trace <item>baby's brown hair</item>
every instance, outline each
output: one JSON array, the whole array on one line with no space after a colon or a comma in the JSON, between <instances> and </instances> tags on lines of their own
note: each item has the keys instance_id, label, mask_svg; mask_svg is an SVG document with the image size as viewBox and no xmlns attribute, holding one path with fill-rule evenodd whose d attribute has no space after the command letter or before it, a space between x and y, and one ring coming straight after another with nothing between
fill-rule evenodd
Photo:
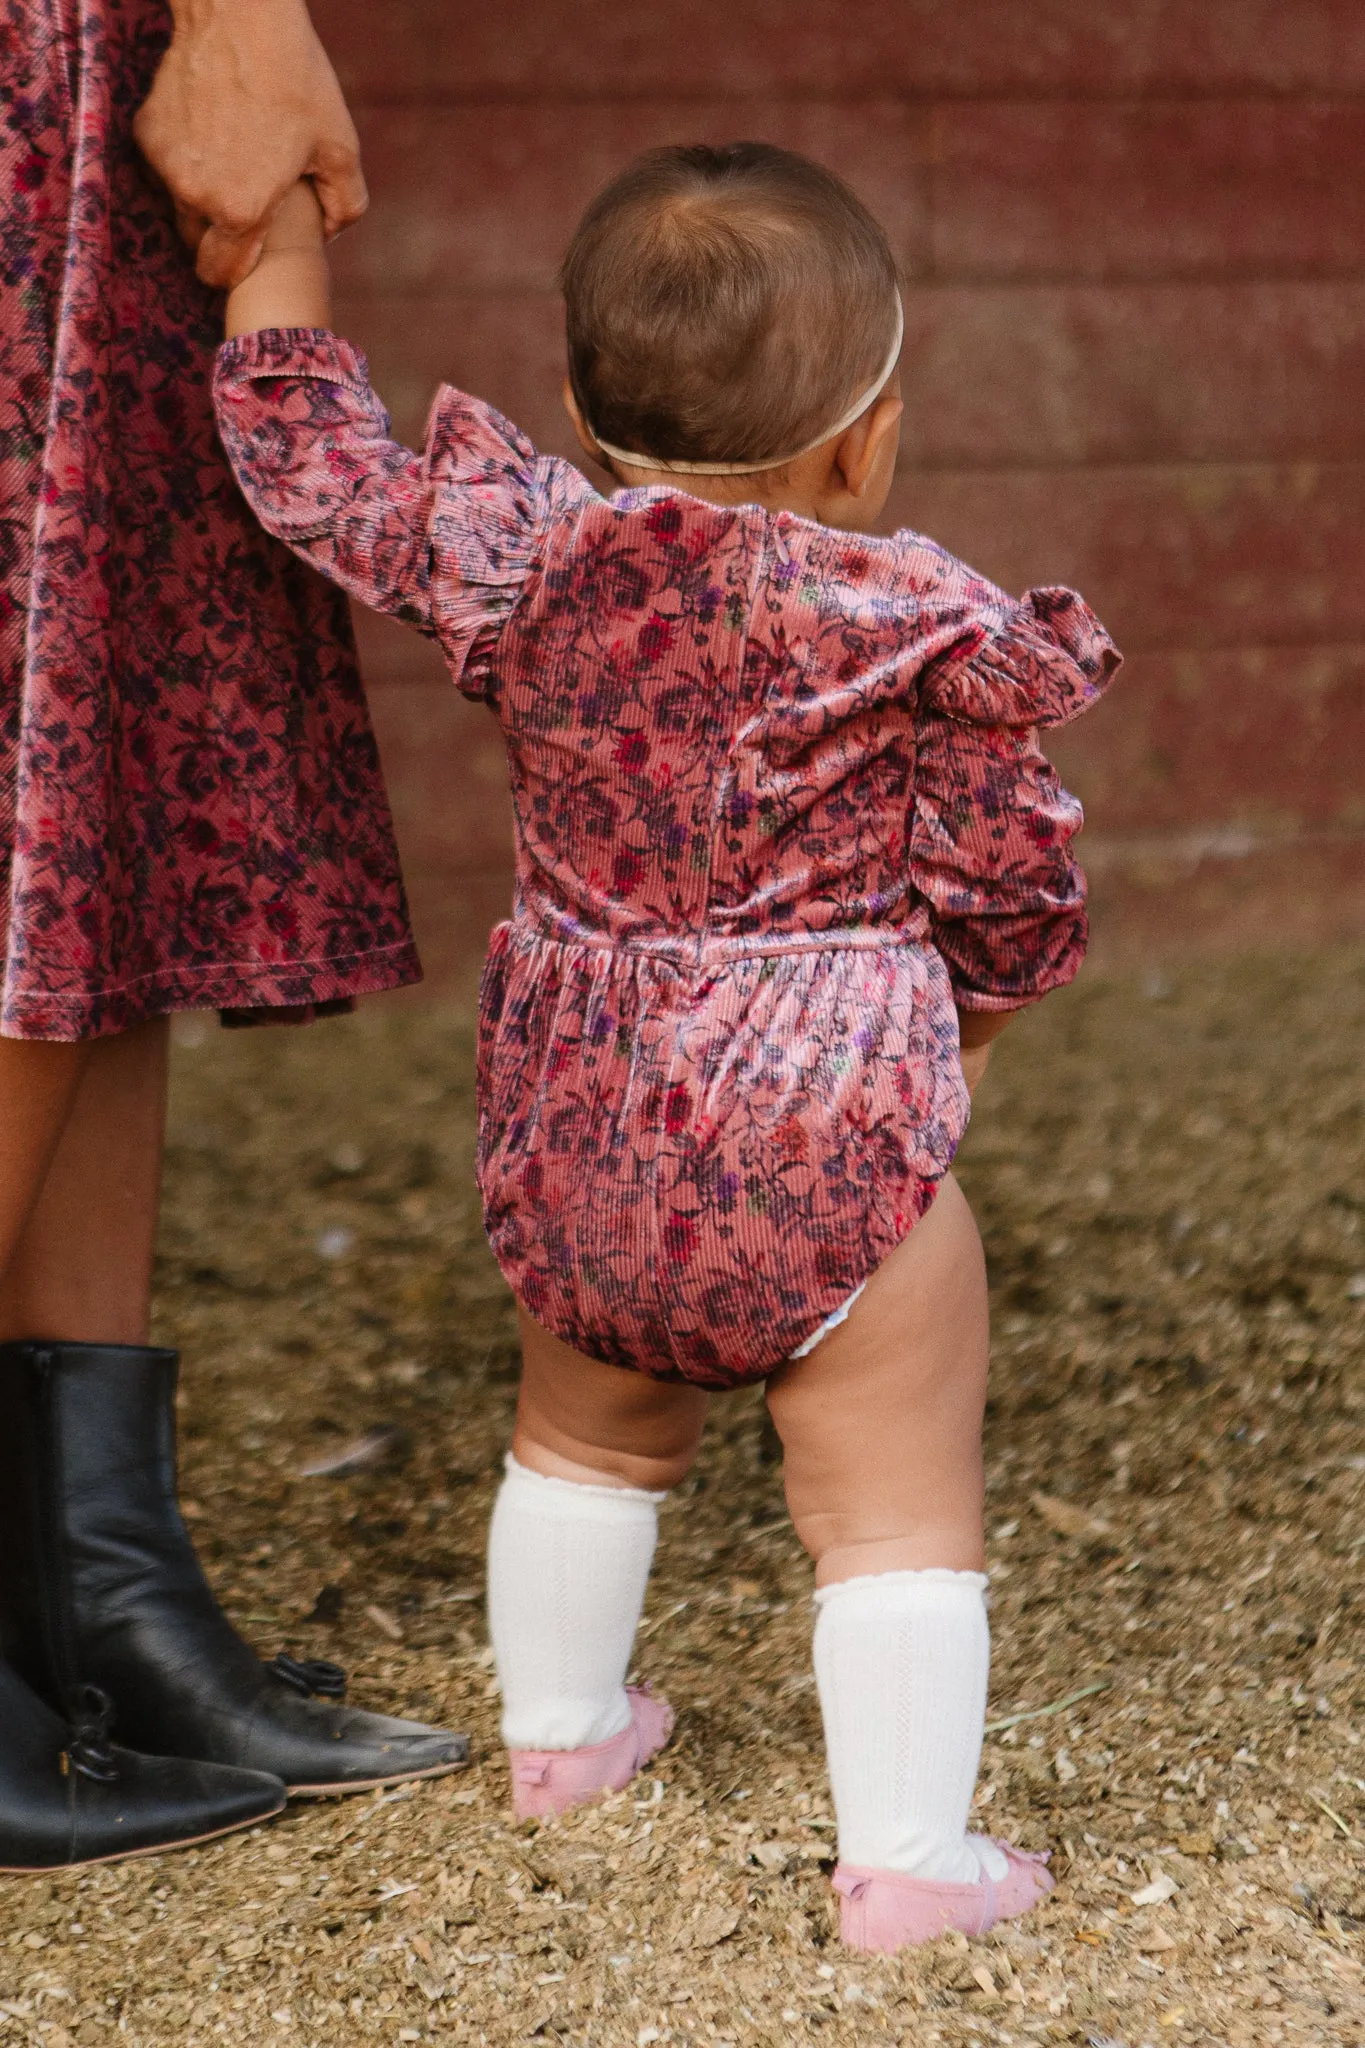
<instances>
[{"instance_id":1,"label":"baby's brown hair","mask_svg":"<svg viewBox=\"0 0 1365 2048\"><path fill-rule=\"evenodd\" d=\"M835 175L807 158L764 142L662 147L642 155L597 195L579 224L562 267L571 387L585 421L602 441L667 461L778 462L817 437L875 376L897 332L897 269L884 233L866 207Z\"/></svg>"}]
</instances>

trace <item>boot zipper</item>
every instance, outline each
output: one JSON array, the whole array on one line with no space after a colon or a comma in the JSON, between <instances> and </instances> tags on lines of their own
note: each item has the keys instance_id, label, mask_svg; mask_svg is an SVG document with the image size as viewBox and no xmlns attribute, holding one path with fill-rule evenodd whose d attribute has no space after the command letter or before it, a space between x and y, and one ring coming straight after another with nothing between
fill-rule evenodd
<instances>
[{"instance_id":1,"label":"boot zipper","mask_svg":"<svg viewBox=\"0 0 1365 2048\"><path fill-rule=\"evenodd\" d=\"M36 1512L42 1580L39 1589L39 1607L47 1660L59 1690L59 1710L65 1712L72 1693L79 1681L77 1647L61 1501L62 1461L60 1439L59 1406L55 1390L56 1349L43 1346L34 1351L34 1364L40 1390L38 1409L40 1448L39 1499Z\"/></svg>"}]
</instances>

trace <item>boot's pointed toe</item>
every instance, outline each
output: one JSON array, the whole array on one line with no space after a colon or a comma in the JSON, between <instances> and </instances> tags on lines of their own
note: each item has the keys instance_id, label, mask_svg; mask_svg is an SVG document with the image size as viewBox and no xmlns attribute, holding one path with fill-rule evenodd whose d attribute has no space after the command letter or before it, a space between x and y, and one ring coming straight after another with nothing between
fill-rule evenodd
<instances>
[{"instance_id":1,"label":"boot's pointed toe","mask_svg":"<svg viewBox=\"0 0 1365 2048\"><path fill-rule=\"evenodd\" d=\"M284 1768L285 1781L292 1794L317 1796L370 1789L405 1780L445 1775L468 1762L468 1741L464 1736L378 1714L314 1703L306 1718L292 1705L277 1720L273 1714L259 1751L275 1756Z\"/></svg>"},{"instance_id":2,"label":"boot's pointed toe","mask_svg":"<svg viewBox=\"0 0 1365 2048\"><path fill-rule=\"evenodd\" d=\"M266 1772L298 1794L340 1793L449 1772L468 1760L465 1737L343 1706L344 1674L331 1665L282 1657L264 1665L232 1628L207 1583L176 1504L174 1408L177 1360L173 1352L137 1347L29 1343L0 1347L0 1392L7 1428L0 1432L0 1545L11 1568L0 1588L0 1616L6 1648L20 1674L54 1706L80 1681L94 1682L117 1702L119 1734L139 1751Z\"/></svg>"},{"instance_id":3,"label":"boot's pointed toe","mask_svg":"<svg viewBox=\"0 0 1365 2048\"><path fill-rule=\"evenodd\" d=\"M334 1665L315 1662L304 1664L282 1655L269 1666L255 1668L277 1682L259 1694L249 1724L240 1733L238 1745L244 1758L263 1760L285 1780L291 1794L314 1796L364 1790L407 1779L444 1775L468 1762L468 1738L432 1727L344 1706L339 1700L345 1686L344 1674Z\"/></svg>"},{"instance_id":4,"label":"boot's pointed toe","mask_svg":"<svg viewBox=\"0 0 1365 2048\"><path fill-rule=\"evenodd\" d=\"M144 1756L109 1742L110 1703L94 1688L83 1688L77 1708L66 1720L51 1710L0 1661L0 1873L17 1874L57 1870L180 1848L258 1824L280 1811L287 1795L279 1779L259 1773L192 1761Z\"/></svg>"},{"instance_id":5,"label":"boot's pointed toe","mask_svg":"<svg viewBox=\"0 0 1365 2048\"><path fill-rule=\"evenodd\" d=\"M118 1773L112 1784L82 1788L78 1816L78 1838L71 1861L80 1863L186 1847L258 1824L283 1810L287 1796L283 1783L268 1774L211 1763L147 1756L115 1746L112 1751Z\"/></svg>"}]
</instances>

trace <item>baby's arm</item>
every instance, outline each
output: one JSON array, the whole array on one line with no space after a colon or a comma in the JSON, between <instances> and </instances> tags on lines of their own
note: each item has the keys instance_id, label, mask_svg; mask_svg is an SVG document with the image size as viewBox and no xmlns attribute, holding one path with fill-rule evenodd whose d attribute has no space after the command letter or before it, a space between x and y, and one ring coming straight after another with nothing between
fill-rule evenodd
<instances>
[{"instance_id":1,"label":"baby's arm","mask_svg":"<svg viewBox=\"0 0 1365 2048\"><path fill-rule=\"evenodd\" d=\"M1030 730L959 721L938 710L924 710L919 721L911 859L911 881L928 906L934 943L948 968L958 1010L964 1074L973 1088L986 1070L990 1044L1020 1010L1073 977L1085 952L1085 880L1069 849L1081 821L1080 805L1064 790Z\"/></svg>"},{"instance_id":2,"label":"baby's arm","mask_svg":"<svg viewBox=\"0 0 1365 2048\"><path fill-rule=\"evenodd\" d=\"M962 1069L970 1093L974 1094L987 1069L992 1044L1019 1012L1013 1010L998 1012L983 1012L958 1008L959 1037Z\"/></svg>"},{"instance_id":3,"label":"baby's arm","mask_svg":"<svg viewBox=\"0 0 1365 2048\"><path fill-rule=\"evenodd\" d=\"M330 275L325 251L323 213L311 181L302 178L282 202L271 223L256 267L227 295L226 332L227 338L268 328L326 328L330 326Z\"/></svg>"},{"instance_id":4,"label":"baby's arm","mask_svg":"<svg viewBox=\"0 0 1365 2048\"><path fill-rule=\"evenodd\" d=\"M911 832L911 880L929 909L932 937L949 970L958 1012L964 1074L973 1088L986 1070L990 1045L1017 1012L1075 976L1087 946L1086 881L1069 848L1083 816L1038 745L1037 729L1067 723L1103 694L1120 659L1099 621L1073 591L1039 588L1016 600L921 536L905 535L918 597L920 630L937 642L922 678L916 716L915 804Z\"/></svg>"},{"instance_id":5,"label":"baby's arm","mask_svg":"<svg viewBox=\"0 0 1365 2048\"><path fill-rule=\"evenodd\" d=\"M271 224L256 268L227 295L225 345L214 382L220 434L246 498L265 527L360 601L434 635L431 583L433 487L422 457L392 440L386 413L367 382L363 357L330 334L330 282L321 209L311 181L303 178L286 197Z\"/></svg>"},{"instance_id":6,"label":"baby's arm","mask_svg":"<svg viewBox=\"0 0 1365 2048\"><path fill-rule=\"evenodd\" d=\"M360 351L327 330L327 275L317 200L306 181L289 196L274 221L258 268L228 297L228 336L215 364L214 397L220 436L242 491L262 525L349 594L439 640L453 676L468 694L483 695L486 660L532 569L541 517L559 470L539 462L531 444L490 407L449 388L439 393L422 454L396 442ZM586 496L590 488L566 465L559 465Z\"/></svg>"},{"instance_id":7,"label":"baby's arm","mask_svg":"<svg viewBox=\"0 0 1365 2048\"><path fill-rule=\"evenodd\" d=\"M306 179L282 202L256 268L227 298L227 333L215 367L214 398L220 436L241 489L261 525L350 595L438 640L454 679L469 696L485 696L498 635L534 573L545 521L567 504L594 494L571 466L538 457L529 440L491 407L448 386L439 391L420 455L395 440L361 353L329 330L329 292L320 207Z\"/></svg>"}]
</instances>

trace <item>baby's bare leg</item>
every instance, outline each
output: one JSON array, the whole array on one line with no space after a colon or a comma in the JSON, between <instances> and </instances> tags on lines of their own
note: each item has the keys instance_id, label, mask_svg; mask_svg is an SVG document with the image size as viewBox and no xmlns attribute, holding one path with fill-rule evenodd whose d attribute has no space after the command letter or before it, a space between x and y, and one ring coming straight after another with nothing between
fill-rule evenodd
<instances>
[{"instance_id":1,"label":"baby's bare leg","mask_svg":"<svg viewBox=\"0 0 1365 2048\"><path fill-rule=\"evenodd\" d=\"M663 1703L628 1694L625 1685L655 1546L659 1501L691 1464L701 1431L707 1397L696 1388L662 1383L591 1360L560 1341L522 1312L524 1368L512 1457L494 1509L489 1551L489 1620L503 1700L502 1729L512 1755L514 1805L521 1815L558 1811L605 1787L623 1784L666 1738L672 1715ZM579 1760L556 1764L555 1751Z\"/></svg>"},{"instance_id":2,"label":"baby's bare leg","mask_svg":"<svg viewBox=\"0 0 1365 2048\"><path fill-rule=\"evenodd\" d=\"M980 1572L983 1564L983 1482L981 1437L988 1363L988 1316L984 1259L972 1212L951 1175L923 1219L873 1276L849 1315L810 1354L781 1368L768 1383L768 1403L784 1447L787 1498L796 1531L816 1562L819 1586L861 1575L930 1568Z\"/></svg>"},{"instance_id":3,"label":"baby's bare leg","mask_svg":"<svg viewBox=\"0 0 1365 2048\"><path fill-rule=\"evenodd\" d=\"M699 1388L658 1381L590 1359L551 1334L522 1310L523 1375L513 1445L514 1458L524 1467L547 1476L586 1483L662 1491L677 1483L691 1466L700 1442L708 1396Z\"/></svg>"},{"instance_id":4,"label":"baby's bare leg","mask_svg":"<svg viewBox=\"0 0 1365 2048\"><path fill-rule=\"evenodd\" d=\"M980 1750L989 1662L989 1633L984 1602L981 1435L988 1353L986 1286L980 1241L965 1198L950 1177L920 1224L874 1275L847 1318L806 1357L788 1364L769 1383L769 1403L786 1451L787 1492L794 1522L817 1567L815 1661L846 1884L909 1878L933 1886L1003 1882L1010 1868L1003 1850L966 1834ZM928 1894L895 1892L909 1917L894 1939L916 1938L911 1923L922 1907L937 1930ZM845 1931L858 1942L856 1915Z\"/></svg>"}]
</instances>

